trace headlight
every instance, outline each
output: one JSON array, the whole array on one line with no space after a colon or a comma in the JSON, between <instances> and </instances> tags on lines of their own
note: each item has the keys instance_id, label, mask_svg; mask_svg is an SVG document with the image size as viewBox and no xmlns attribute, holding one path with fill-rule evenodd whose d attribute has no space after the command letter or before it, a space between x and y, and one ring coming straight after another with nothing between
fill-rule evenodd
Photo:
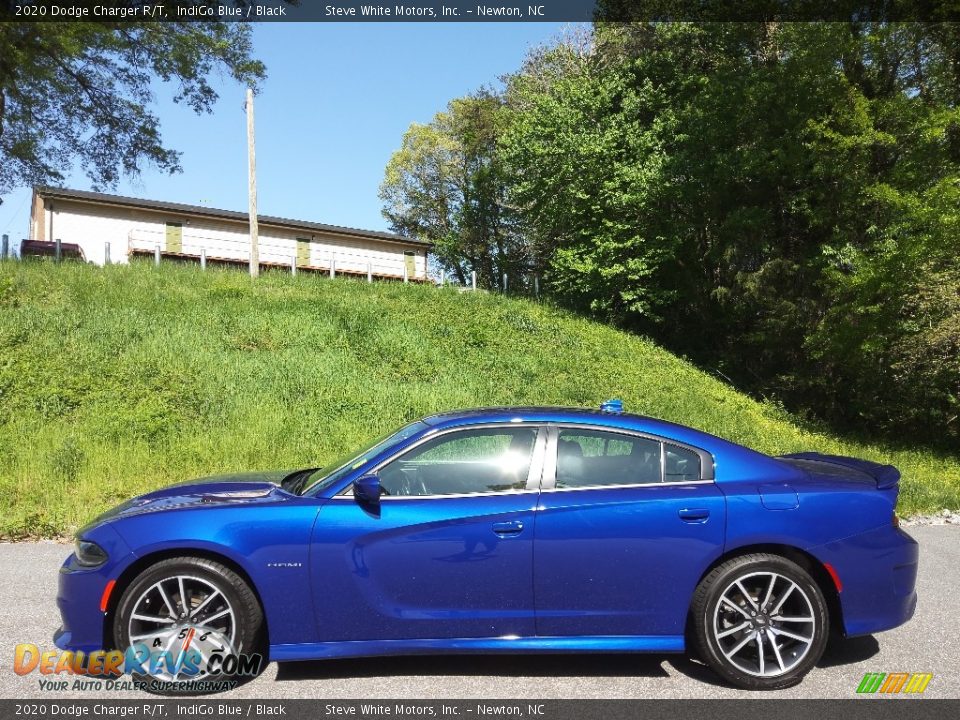
<instances>
[{"instance_id":1,"label":"headlight","mask_svg":"<svg viewBox=\"0 0 960 720\"><path fill-rule=\"evenodd\" d=\"M106 553L97 543L77 538L75 545L75 554L79 565L86 567L95 567L103 564L108 558Z\"/></svg>"}]
</instances>

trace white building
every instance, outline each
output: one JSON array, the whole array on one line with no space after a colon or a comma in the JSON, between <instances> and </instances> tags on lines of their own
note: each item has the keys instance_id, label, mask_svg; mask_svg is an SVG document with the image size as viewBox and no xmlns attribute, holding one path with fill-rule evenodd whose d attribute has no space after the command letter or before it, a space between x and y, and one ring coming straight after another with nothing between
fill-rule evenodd
<instances>
[{"instance_id":1,"label":"white building","mask_svg":"<svg viewBox=\"0 0 960 720\"><path fill-rule=\"evenodd\" d=\"M202 253L210 263L247 265L249 261L249 229L247 213L83 191L46 187L34 187L29 240L78 245L87 261L102 265L106 261L124 264L137 255L153 256L158 248L162 257L199 261ZM295 259L298 270L329 272L332 265L336 274L365 276L370 272L375 278L426 281L428 243L385 232L363 230L260 215L259 220L259 256L262 267L290 267Z\"/></svg>"}]
</instances>

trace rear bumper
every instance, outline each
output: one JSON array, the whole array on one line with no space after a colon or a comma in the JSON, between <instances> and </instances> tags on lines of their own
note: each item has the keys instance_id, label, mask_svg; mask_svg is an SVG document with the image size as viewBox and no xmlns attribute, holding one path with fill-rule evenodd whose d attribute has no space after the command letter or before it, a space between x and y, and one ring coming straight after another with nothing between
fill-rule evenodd
<instances>
[{"instance_id":1,"label":"rear bumper","mask_svg":"<svg viewBox=\"0 0 960 720\"><path fill-rule=\"evenodd\" d=\"M909 534L890 525L810 549L811 553L835 569L842 584L842 590L839 594L844 632L847 637L864 635L891 629L903 624L912 618L917 604L916 581L919 557L919 545Z\"/></svg>"}]
</instances>

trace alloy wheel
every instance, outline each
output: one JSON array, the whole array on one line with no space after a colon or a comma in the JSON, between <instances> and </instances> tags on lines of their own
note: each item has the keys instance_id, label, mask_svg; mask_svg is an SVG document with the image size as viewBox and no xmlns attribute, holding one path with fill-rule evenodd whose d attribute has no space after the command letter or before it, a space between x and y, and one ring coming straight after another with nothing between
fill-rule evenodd
<instances>
[{"instance_id":1,"label":"alloy wheel","mask_svg":"<svg viewBox=\"0 0 960 720\"><path fill-rule=\"evenodd\" d=\"M151 652L163 654L173 662L162 662L159 671L150 675L162 680L191 680L208 676L210 659L213 654L233 653L237 629L236 616L226 594L211 581L194 575L177 574L157 581L144 590L134 603L128 626L130 646L145 645ZM186 663L188 651L195 653L192 657L200 662Z\"/></svg>"},{"instance_id":2,"label":"alloy wheel","mask_svg":"<svg viewBox=\"0 0 960 720\"><path fill-rule=\"evenodd\" d=\"M785 575L771 571L759 571L742 575L731 582L722 592L714 610L712 628L716 643L726 660L743 673L758 677L773 678L787 674L800 663L809 652L817 636L816 618L811 600L803 588Z\"/></svg>"}]
</instances>

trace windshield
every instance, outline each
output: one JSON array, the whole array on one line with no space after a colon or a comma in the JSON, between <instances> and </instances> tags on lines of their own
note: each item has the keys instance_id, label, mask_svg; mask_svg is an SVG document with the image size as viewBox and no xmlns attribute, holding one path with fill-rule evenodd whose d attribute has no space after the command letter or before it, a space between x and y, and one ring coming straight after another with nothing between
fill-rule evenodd
<instances>
[{"instance_id":1,"label":"windshield","mask_svg":"<svg viewBox=\"0 0 960 720\"><path fill-rule=\"evenodd\" d=\"M359 468L385 449L429 428L425 422L417 421L397 431L375 441L362 450L351 453L309 475L298 494L304 494L310 491L320 491L334 484L350 473Z\"/></svg>"}]
</instances>

